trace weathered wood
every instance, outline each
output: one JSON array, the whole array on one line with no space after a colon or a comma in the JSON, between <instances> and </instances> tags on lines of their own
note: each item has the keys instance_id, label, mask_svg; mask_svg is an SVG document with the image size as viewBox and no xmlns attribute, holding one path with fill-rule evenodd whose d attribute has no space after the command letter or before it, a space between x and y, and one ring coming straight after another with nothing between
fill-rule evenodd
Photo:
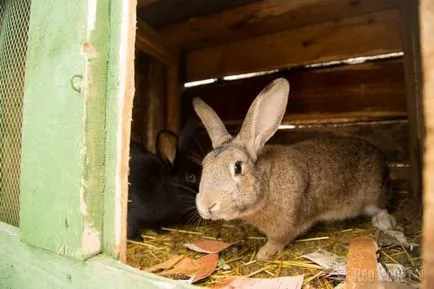
<instances>
[{"instance_id":1,"label":"weathered wood","mask_svg":"<svg viewBox=\"0 0 434 289\"><path fill-rule=\"evenodd\" d=\"M395 60L351 65L347 65L329 68L303 69L293 69L285 72L234 81L223 81L208 85L187 88L182 96L183 102L183 111L185 116L193 114L192 98L200 97L212 107L226 123L236 122L242 120L256 95L270 82L276 78L283 77L289 80L291 88L286 114L285 121L290 123L307 121L309 122L328 121L339 118L343 120L351 120L351 118L376 118L406 116L406 102L403 65L402 60Z\"/></svg>"},{"instance_id":2,"label":"weathered wood","mask_svg":"<svg viewBox=\"0 0 434 289\"><path fill-rule=\"evenodd\" d=\"M161 1L159 0L137 0L137 8L140 8L148 6L154 4L156 2Z\"/></svg>"},{"instance_id":3,"label":"weathered wood","mask_svg":"<svg viewBox=\"0 0 434 289\"><path fill-rule=\"evenodd\" d=\"M165 128L166 99L167 68L160 62L151 58L147 65L147 69L144 93L143 95L139 96L145 99L145 108L144 113L142 116L143 120L142 133L146 141L144 143L146 148L155 154L156 138L159 131Z\"/></svg>"},{"instance_id":4,"label":"weathered wood","mask_svg":"<svg viewBox=\"0 0 434 289\"><path fill-rule=\"evenodd\" d=\"M136 13L136 0L121 1L117 0L110 0L110 40L109 61L107 81L105 133L106 131L104 170L105 168L104 189L104 197L103 229L103 249L104 253L122 261L126 261L126 241L127 219L129 146L131 123L131 116L134 91L134 60Z\"/></svg>"},{"instance_id":5,"label":"weathered wood","mask_svg":"<svg viewBox=\"0 0 434 289\"><path fill-rule=\"evenodd\" d=\"M138 12L138 17L142 19L150 25L155 28L186 20L190 18L204 15L236 7L250 3L261 1L259 0L205 0L207 1L199 0L188 0L187 2L184 0L144 0L145 4L148 3L149 5L143 7L139 7Z\"/></svg>"},{"instance_id":6,"label":"weathered wood","mask_svg":"<svg viewBox=\"0 0 434 289\"><path fill-rule=\"evenodd\" d=\"M423 157L424 162L423 175L424 194L423 197L424 204L423 253L423 265L424 271L423 282L424 288L430 288L434 282L434 187L434 110L434 43L434 1L430 0L420 0L419 13L420 17L419 21L420 35L421 60L423 73L423 100L421 109L424 113L424 123L426 131L424 146L425 149Z\"/></svg>"},{"instance_id":7,"label":"weathered wood","mask_svg":"<svg viewBox=\"0 0 434 289\"><path fill-rule=\"evenodd\" d=\"M195 49L257 36L329 21L338 21L343 18L399 7L399 0L363 0L359 1L337 0L264 0L209 15L204 15L186 20L186 21L162 27L157 31L171 43L185 49Z\"/></svg>"},{"instance_id":8,"label":"weathered wood","mask_svg":"<svg viewBox=\"0 0 434 289\"><path fill-rule=\"evenodd\" d=\"M187 53L186 63L187 81L192 81L243 73L304 65L362 56L366 56L401 51L402 47L400 33L390 33L400 26L400 14L398 9L393 9L380 12L367 14L343 19L339 21L331 21L305 27L283 31L267 35L251 38L191 51Z\"/></svg>"},{"instance_id":9,"label":"weathered wood","mask_svg":"<svg viewBox=\"0 0 434 289\"><path fill-rule=\"evenodd\" d=\"M335 124L321 125L303 126L292 129L281 129L270 139L269 143L274 144L291 144L320 135L333 133L338 135L359 137L368 141L383 151L390 162L405 163L409 162L408 149L408 124L406 120L399 120L397 121L390 121L370 122L347 124ZM205 129L200 128L195 135L195 139L199 142L201 148L197 145L192 144L192 149L196 154L201 155L211 150L211 142ZM228 126L228 131L233 135L237 134L241 125L234 126Z\"/></svg>"},{"instance_id":10,"label":"weathered wood","mask_svg":"<svg viewBox=\"0 0 434 289\"><path fill-rule=\"evenodd\" d=\"M421 212L422 194L422 161L424 130L422 103L422 73L421 69L419 28L418 5L418 0L415 1L401 0L401 10L403 21L403 39L404 57L405 77L410 138L409 140L410 152L410 159L413 169L411 172L411 189L413 198L415 215L420 216Z\"/></svg>"},{"instance_id":11,"label":"weathered wood","mask_svg":"<svg viewBox=\"0 0 434 289\"><path fill-rule=\"evenodd\" d=\"M179 75L179 64L175 64L168 67L167 72L167 96L166 123L166 128L178 134L180 133L181 110L181 106L180 102L181 98L181 88L182 86Z\"/></svg>"},{"instance_id":12,"label":"weathered wood","mask_svg":"<svg viewBox=\"0 0 434 289\"><path fill-rule=\"evenodd\" d=\"M167 279L132 268L103 255L92 258L85 262L75 260L34 248L20 242L17 228L0 223L0 243L3 247L0 251L0 280L1 288L16 289L28 288L43 289L50 288L65 289L78 288L99 289L103 288L118 289L148 289L171 288L196 288L183 282Z\"/></svg>"},{"instance_id":13,"label":"weathered wood","mask_svg":"<svg viewBox=\"0 0 434 289\"><path fill-rule=\"evenodd\" d=\"M167 44L165 40L161 38L159 34L150 27L144 22L139 20L137 22L136 45L136 49L155 58L168 65L178 61L178 54L177 49Z\"/></svg>"},{"instance_id":14,"label":"weathered wood","mask_svg":"<svg viewBox=\"0 0 434 289\"><path fill-rule=\"evenodd\" d=\"M135 92L133 100L132 114L131 131L131 139L137 142L142 144L146 143L146 135L143 135L144 119L145 112L146 106L145 99L143 96L145 91L146 85L146 75L148 64L150 57L144 54L139 51L136 51L135 60L135 72L134 74Z\"/></svg>"},{"instance_id":15,"label":"weathered wood","mask_svg":"<svg viewBox=\"0 0 434 289\"><path fill-rule=\"evenodd\" d=\"M62 2L53 0L41 2L32 2L28 46L24 99L24 111L22 147L20 211L20 231L23 242L62 255L83 259L101 253L102 212L104 177L105 98L107 74L109 7L108 2L99 1L93 6L86 1ZM49 14L51 21L46 21Z\"/></svg>"}]
</instances>

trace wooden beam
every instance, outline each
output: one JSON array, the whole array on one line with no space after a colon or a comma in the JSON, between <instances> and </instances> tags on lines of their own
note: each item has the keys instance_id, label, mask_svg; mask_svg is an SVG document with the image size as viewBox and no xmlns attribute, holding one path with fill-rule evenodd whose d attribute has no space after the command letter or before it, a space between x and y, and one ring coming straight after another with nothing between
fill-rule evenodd
<instances>
[{"instance_id":1,"label":"wooden beam","mask_svg":"<svg viewBox=\"0 0 434 289\"><path fill-rule=\"evenodd\" d=\"M138 17L142 19L147 23L153 27L156 28L182 21L185 21L192 18L209 14L247 4L253 2L258 2L263 0L187 0L167 0L153 1L153 3L148 3L153 0L145 0L149 5L145 7L139 7L138 11Z\"/></svg>"},{"instance_id":2,"label":"wooden beam","mask_svg":"<svg viewBox=\"0 0 434 289\"><path fill-rule=\"evenodd\" d=\"M192 81L237 74L318 63L344 59L348 58L397 52L402 50L401 38L399 33L390 33L400 26L400 15L399 10L395 9L343 19L339 21L333 21L291 30L283 31L272 34L251 38L197 50L190 51L187 55L187 81Z\"/></svg>"},{"instance_id":3,"label":"wooden beam","mask_svg":"<svg viewBox=\"0 0 434 289\"><path fill-rule=\"evenodd\" d=\"M331 0L265 0L211 14L203 15L178 23L161 27L158 31L162 36L173 45L187 49L196 49L258 36L262 35L330 21L339 21L344 18L399 7L399 0L369 0L353 1Z\"/></svg>"},{"instance_id":4,"label":"wooden beam","mask_svg":"<svg viewBox=\"0 0 434 289\"><path fill-rule=\"evenodd\" d=\"M179 75L180 71L179 64L174 64L169 66L167 70L167 82L166 119L166 128L178 134L180 133L181 111L181 90L182 84Z\"/></svg>"},{"instance_id":5,"label":"wooden beam","mask_svg":"<svg viewBox=\"0 0 434 289\"><path fill-rule=\"evenodd\" d=\"M31 288L37 289L50 288L64 289L79 288L95 289L106 288L139 289L176 288L185 289L193 289L197 287L181 282L161 277L130 267L104 255L100 255L84 262L60 256L56 254L34 248L21 242L18 233L18 229L0 222L0 243L2 247L0 251L0 283L2 288L14 289Z\"/></svg>"},{"instance_id":6,"label":"wooden beam","mask_svg":"<svg viewBox=\"0 0 434 289\"><path fill-rule=\"evenodd\" d=\"M343 121L389 117L405 117L407 113L403 64L402 60L394 60L341 66L325 68L305 69L293 69L285 72L250 78L231 81L223 81L208 85L187 88L182 97L183 112L186 116L194 114L191 102L194 97L200 97L218 112L220 117L227 123L241 121L256 95L270 82L276 78L283 77L289 80L291 86L291 90L285 117L285 121L292 123L335 121L339 119Z\"/></svg>"},{"instance_id":7,"label":"wooden beam","mask_svg":"<svg viewBox=\"0 0 434 289\"><path fill-rule=\"evenodd\" d=\"M28 244L57 254L79 259L85 259L100 253L102 249L102 239L105 133L106 128L105 117L107 77L107 61L109 37L109 2L99 0L90 11L95 13L83 13L83 8L89 5L88 1L62 2L51 0L42 2L32 2L26 68L24 100L24 117L22 133L22 144L20 214L20 232L23 241ZM65 37L58 37L61 30ZM48 26L47 15L50 15Z\"/></svg>"},{"instance_id":8,"label":"wooden beam","mask_svg":"<svg viewBox=\"0 0 434 289\"><path fill-rule=\"evenodd\" d=\"M153 4L161 0L137 0L137 8L141 8L152 5Z\"/></svg>"},{"instance_id":9,"label":"wooden beam","mask_svg":"<svg viewBox=\"0 0 434 289\"><path fill-rule=\"evenodd\" d=\"M423 157L424 168L423 169L423 177L424 190L423 199L424 203L423 254L423 269L424 267L423 282L424 288L430 288L434 282L434 187L434 110L434 43L434 1L430 0L420 0L419 16L421 59L423 75L422 84L423 82L423 99L421 108L424 113L424 122L426 129L424 144L425 151Z\"/></svg>"},{"instance_id":10,"label":"wooden beam","mask_svg":"<svg viewBox=\"0 0 434 289\"><path fill-rule=\"evenodd\" d=\"M144 22L140 20L137 21L136 44L136 49L148 55L153 57L166 64L166 65L170 65L178 61L178 54L177 50L166 43L164 39L162 39L158 33L150 27Z\"/></svg>"},{"instance_id":11,"label":"wooden beam","mask_svg":"<svg viewBox=\"0 0 434 289\"><path fill-rule=\"evenodd\" d=\"M104 177L103 249L104 253L115 259L126 261L127 212L128 192L129 152L132 106L135 87L134 82L134 61L136 10L136 0L121 1L115 0L110 0L110 60L108 64L107 87L105 113L105 125L104 129L106 134L105 143Z\"/></svg>"},{"instance_id":12,"label":"wooden beam","mask_svg":"<svg viewBox=\"0 0 434 289\"><path fill-rule=\"evenodd\" d=\"M407 143L409 139L408 128L408 124L407 120L393 120L389 121L380 121L358 122L347 124L326 124L303 126L290 129L281 129L270 139L269 144L291 144L313 137L325 134L333 133L345 136L354 136L362 138L374 144L384 152L389 162L404 163L409 163L409 152ZM207 133L204 128L199 128L195 135L195 139L200 143L200 147L192 147L192 150L197 152L200 156L204 154L199 152L201 148L206 152L211 151L211 143ZM227 129L232 135L236 135L241 127L241 123L234 125L227 125Z\"/></svg>"},{"instance_id":13,"label":"wooden beam","mask_svg":"<svg viewBox=\"0 0 434 289\"><path fill-rule=\"evenodd\" d=\"M411 173L411 181L412 185L411 190L414 212L415 216L421 216L422 190L422 160L424 132L422 96L422 78L421 63L419 29L418 0L415 1L401 0L401 12L403 20L403 24L402 28L403 34L404 61L407 104L410 138L409 142L411 163L412 168Z\"/></svg>"}]
</instances>

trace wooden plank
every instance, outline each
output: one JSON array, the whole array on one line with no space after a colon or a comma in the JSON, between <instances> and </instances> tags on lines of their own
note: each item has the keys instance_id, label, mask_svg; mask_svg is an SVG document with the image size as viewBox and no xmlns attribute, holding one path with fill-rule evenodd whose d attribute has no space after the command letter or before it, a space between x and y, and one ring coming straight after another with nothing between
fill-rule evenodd
<instances>
[{"instance_id":1,"label":"wooden plank","mask_svg":"<svg viewBox=\"0 0 434 289\"><path fill-rule=\"evenodd\" d=\"M413 169L411 172L411 191L412 195L414 212L415 216L420 216L422 207L422 157L423 149L424 129L422 105L422 87L421 83L422 77L420 51L419 45L420 41L419 36L419 30L418 1L413 1L401 0L401 8L404 26L402 28L403 32L405 77L407 101L407 106L409 123L410 137L409 143L410 149L410 158Z\"/></svg>"},{"instance_id":2,"label":"wooden plank","mask_svg":"<svg viewBox=\"0 0 434 289\"><path fill-rule=\"evenodd\" d=\"M250 3L261 1L259 0L205 0L207 1L199 0L188 0L188 3L184 0L165 0L161 1L145 0L150 5L138 9L138 17L144 20L154 28L156 28L182 21L195 17L204 15L236 7Z\"/></svg>"},{"instance_id":3,"label":"wooden plank","mask_svg":"<svg viewBox=\"0 0 434 289\"><path fill-rule=\"evenodd\" d=\"M175 64L168 67L167 74L167 96L166 123L166 128L178 134L180 133L181 109L180 101L181 99L181 88L182 86L179 75L180 71L179 68L179 64Z\"/></svg>"},{"instance_id":4,"label":"wooden plank","mask_svg":"<svg viewBox=\"0 0 434 289\"><path fill-rule=\"evenodd\" d=\"M278 31L292 29L329 21L338 21L343 18L399 7L399 0L385 0L381 1L375 0L348 1L336 0L263 0L246 5L212 14L192 18L182 22L162 27L157 31L171 43L185 49L196 49L219 44L276 32Z\"/></svg>"},{"instance_id":5,"label":"wooden plank","mask_svg":"<svg viewBox=\"0 0 434 289\"><path fill-rule=\"evenodd\" d=\"M269 143L274 144L291 144L320 135L333 133L338 135L359 137L368 141L383 151L387 157L388 161L398 163L408 163L409 159L408 150L408 122L405 120L399 120L397 121L390 121L368 122L348 124L334 124L322 125L302 126L291 129L281 129L270 139ZM192 151L199 155L203 156L205 152L211 151L211 142L205 129L200 128L195 135L195 139L200 143L192 146ZM241 125L234 126L228 126L228 131L233 135L237 134Z\"/></svg>"},{"instance_id":6,"label":"wooden plank","mask_svg":"<svg viewBox=\"0 0 434 289\"><path fill-rule=\"evenodd\" d=\"M233 81L223 81L208 85L187 88L182 96L183 102L183 112L185 116L193 114L192 104L192 98L200 97L216 110L225 123L239 122L243 119L251 103L258 93L270 82L276 78L281 77L288 79L291 85L291 90L285 120L290 123L308 121L308 122L329 121L339 118L347 121L353 118L376 118L406 116L406 100L403 65L402 60L394 60L342 66L327 68L303 69L294 69L280 73Z\"/></svg>"},{"instance_id":7,"label":"wooden plank","mask_svg":"<svg viewBox=\"0 0 434 289\"><path fill-rule=\"evenodd\" d=\"M137 142L142 144L146 143L146 135L143 135L144 120L143 117L145 115L146 105L144 96L146 85L146 76L148 64L150 57L144 54L137 50L134 63L135 68L134 71L135 92L133 100L132 112L131 133L131 139Z\"/></svg>"},{"instance_id":8,"label":"wooden plank","mask_svg":"<svg viewBox=\"0 0 434 289\"><path fill-rule=\"evenodd\" d=\"M157 135L159 131L165 128L166 99L167 68L157 60L151 59L149 62L146 76L145 89L144 93L141 97L145 98L145 112L142 116L143 120L142 133L145 137L145 147L150 151L155 153L156 141Z\"/></svg>"},{"instance_id":9,"label":"wooden plank","mask_svg":"<svg viewBox=\"0 0 434 289\"><path fill-rule=\"evenodd\" d=\"M423 173L423 193L424 216L423 229L423 265L424 271L423 282L424 288L430 288L434 282L434 187L434 180L433 176L434 170L434 74L434 1L430 0L420 0L419 13L421 61L423 73L422 84L423 82L423 99L421 108L424 113L424 123L426 128L426 132L424 146L425 149L423 157L424 164Z\"/></svg>"},{"instance_id":10,"label":"wooden plank","mask_svg":"<svg viewBox=\"0 0 434 289\"><path fill-rule=\"evenodd\" d=\"M168 279L147 273L123 264L103 255L100 255L84 262L64 257L31 247L21 242L18 233L18 229L2 223L0 223L0 242L2 245L0 252L0 283L2 288L14 289L31 288L39 289L51 288L66 289L77 288L98 289L102 288L125 289L150 289L169 288L192 289L197 287L181 282Z\"/></svg>"},{"instance_id":11,"label":"wooden plank","mask_svg":"<svg viewBox=\"0 0 434 289\"><path fill-rule=\"evenodd\" d=\"M103 252L116 259L126 261L127 202L128 198L128 176L129 150L132 108L134 92L134 60L136 13L136 0L121 1L117 0L110 0L110 48L109 52L110 58L107 77L106 116L105 129L106 133L105 146L105 159L104 166L105 170L104 191Z\"/></svg>"},{"instance_id":12,"label":"wooden plank","mask_svg":"<svg viewBox=\"0 0 434 289\"><path fill-rule=\"evenodd\" d=\"M401 51L402 47L400 33L390 33L400 26L400 15L399 10L393 9L380 12L367 14L343 19L339 21L332 21L257 37L190 51L187 55L186 63L187 81L192 81L250 72L297 66L363 56L367 56Z\"/></svg>"},{"instance_id":13,"label":"wooden plank","mask_svg":"<svg viewBox=\"0 0 434 289\"><path fill-rule=\"evenodd\" d=\"M137 8L140 8L148 6L154 4L156 2L161 1L159 0L137 0Z\"/></svg>"},{"instance_id":14,"label":"wooden plank","mask_svg":"<svg viewBox=\"0 0 434 289\"><path fill-rule=\"evenodd\" d=\"M94 7L86 1L62 2L52 0L41 2L32 2L28 45L24 100L24 111L22 147L20 213L20 230L23 241L29 244L58 254L80 259L85 259L100 253L102 249L102 211L104 179L105 93L107 77L107 71L109 7L107 2L98 1ZM51 21L46 21L49 14Z\"/></svg>"},{"instance_id":15,"label":"wooden plank","mask_svg":"<svg viewBox=\"0 0 434 289\"><path fill-rule=\"evenodd\" d=\"M144 22L139 20L137 22L136 45L136 49L155 58L168 65L178 61L178 53L175 48L167 44L164 39L161 38L159 34L150 27Z\"/></svg>"}]
</instances>

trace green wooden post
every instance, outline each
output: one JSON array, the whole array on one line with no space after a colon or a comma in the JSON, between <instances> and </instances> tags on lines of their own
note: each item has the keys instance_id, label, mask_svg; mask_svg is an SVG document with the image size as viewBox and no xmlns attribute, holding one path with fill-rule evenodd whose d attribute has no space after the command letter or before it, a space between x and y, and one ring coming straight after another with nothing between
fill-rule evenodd
<instances>
[{"instance_id":1,"label":"green wooden post","mask_svg":"<svg viewBox=\"0 0 434 289\"><path fill-rule=\"evenodd\" d=\"M66 1L48 0L46 1L32 1L29 36L25 91L22 148L21 191L21 211L20 226L22 239L27 243L56 253L81 259L85 259L101 252L103 174L104 157L105 97L107 61L109 3L105 1L86 1L82 0Z\"/></svg>"},{"instance_id":2,"label":"green wooden post","mask_svg":"<svg viewBox=\"0 0 434 289\"><path fill-rule=\"evenodd\" d=\"M131 103L134 86L130 65L133 57L134 29L129 25L135 21L135 1L113 0L107 1L85 0L63 1L48 0L44 1L32 1L30 25L30 32L24 101L23 142L21 170L21 186L20 229L0 222L0 288L18 289L23 288L87 288L151 289L164 288L196 288L182 282L163 278L134 269L116 260L123 246L126 201L125 194L128 158L129 122L131 118Z\"/></svg>"}]
</instances>

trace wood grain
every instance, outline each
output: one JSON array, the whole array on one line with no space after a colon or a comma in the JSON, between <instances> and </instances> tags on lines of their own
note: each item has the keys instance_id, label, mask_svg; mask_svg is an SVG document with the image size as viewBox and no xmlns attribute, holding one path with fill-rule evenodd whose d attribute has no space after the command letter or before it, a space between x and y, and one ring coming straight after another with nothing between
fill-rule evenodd
<instances>
[{"instance_id":1,"label":"wood grain","mask_svg":"<svg viewBox=\"0 0 434 289\"><path fill-rule=\"evenodd\" d=\"M124 264L106 255L100 255L85 261L75 260L29 246L21 242L18 228L12 227L0 222L0 243L3 247L0 251L0 283L2 288L15 289L29 288L40 289L54 288L59 289L84 288L89 289L113 288L132 289L151 289L168 288L191 289L198 288L192 285L150 274Z\"/></svg>"},{"instance_id":2,"label":"wood grain","mask_svg":"<svg viewBox=\"0 0 434 289\"><path fill-rule=\"evenodd\" d=\"M167 44L163 38L155 31L144 22L139 20L137 23L137 28L136 39L135 46L136 44L136 49L146 54L151 56L168 65L178 61L178 54L177 49Z\"/></svg>"},{"instance_id":3,"label":"wood grain","mask_svg":"<svg viewBox=\"0 0 434 289\"><path fill-rule=\"evenodd\" d=\"M136 34L136 0L120 1L110 0L110 41L109 66L107 78L107 86L104 130L106 134L105 143L105 158L104 165L105 173L103 199L104 212L101 217L103 217L103 252L114 259L126 261L126 239L127 219L129 146L131 126L132 108L134 92L134 53Z\"/></svg>"},{"instance_id":4,"label":"wood grain","mask_svg":"<svg viewBox=\"0 0 434 289\"><path fill-rule=\"evenodd\" d=\"M263 0L220 12L191 18L185 21L161 27L158 32L170 43L188 50L201 48L238 40L295 28L331 21L335 21L354 16L399 7L399 0L361 0L357 1L351 0Z\"/></svg>"},{"instance_id":5,"label":"wood grain","mask_svg":"<svg viewBox=\"0 0 434 289\"><path fill-rule=\"evenodd\" d=\"M213 84L188 88L184 91L182 105L185 118L193 114L192 101L193 97L200 97L212 107L227 124L242 121L255 96L270 82L279 77L284 77L290 82L291 88L285 119L289 123L336 121L338 118L342 121L350 121L354 119L392 118L399 116L406 116L406 103L404 73L402 60L394 60L342 66L327 68L305 69L293 69L285 72L246 79L220 82Z\"/></svg>"},{"instance_id":6,"label":"wood grain","mask_svg":"<svg viewBox=\"0 0 434 289\"><path fill-rule=\"evenodd\" d=\"M138 2L144 1L142 6L138 8L137 12L138 18L142 19L154 28L158 28L167 25L187 20L188 19L213 13L251 3L260 1L262 0L186 0L139 0Z\"/></svg>"},{"instance_id":7,"label":"wood grain","mask_svg":"<svg viewBox=\"0 0 434 289\"><path fill-rule=\"evenodd\" d=\"M425 136L423 162L424 162L423 175L424 192L423 197L424 204L423 253L423 269L424 267L423 282L424 288L430 288L434 282L434 187L434 110L434 43L434 1L430 0L420 0L419 12L420 18L419 22L420 28L420 38L421 60L423 72L423 100L421 109L424 111L424 123L426 127L426 134Z\"/></svg>"},{"instance_id":8,"label":"wood grain","mask_svg":"<svg viewBox=\"0 0 434 289\"><path fill-rule=\"evenodd\" d=\"M403 25L402 29L403 33L405 78L406 87L407 105L410 134L409 144L410 148L410 159L413 169L411 172L411 191L415 216L421 216L422 208L422 160L424 132L422 96L422 79L421 60L419 44L420 43L419 32L419 28L418 1L413 1L401 0L401 8L403 20Z\"/></svg>"},{"instance_id":9,"label":"wood grain","mask_svg":"<svg viewBox=\"0 0 434 289\"><path fill-rule=\"evenodd\" d=\"M67 2L61 3L57 1L32 2L27 55L24 100L24 115L22 135L20 202L20 230L22 241L32 246L60 255L82 260L101 253L103 249L102 241L105 162L105 119L109 40L109 2L98 1L95 7L95 14L82 13L87 1ZM82 76L75 86L71 86L71 78L75 75ZM88 17L92 17L94 27L88 27ZM46 21L49 14L50 21Z\"/></svg>"},{"instance_id":10,"label":"wood grain","mask_svg":"<svg viewBox=\"0 0 434 289\"><path fill-rule=\"evenodd\" d=\"M262 36L251 38L191 51L187 55L186 64L187 80L191 81L231 75L311 64L362 56L374 55L401 51L402 47L400 33L390 33L400 26L401 20L399 10L393 9L344 19L337 21L326 22L297 29L293 29Z\"/></svg>"},{"instance_id":11,"label":"wood grain","mask_svg":"<svg viewBox=\"0 0 434 289\"><path fill-rule=\"evenodd\" d=\"M269 144L291 144L317 136L331 133L344 136L353 136L365 139L383 151L390 162L403 163L408 163L409 159L408 150L408 122L405 120L398 120L396 121L362 122L363 123L343 124L313 125L309 126L303 126L292 129L281 129L270 139ZM192 150L198 155L203 155L211 150L211 143L207 133L204 128L199 128L194 138L200 143L192 146ZM241 125L242 124L227 126L229 132L233 135L237 134Z\"/></svg>"}]
</instances>

